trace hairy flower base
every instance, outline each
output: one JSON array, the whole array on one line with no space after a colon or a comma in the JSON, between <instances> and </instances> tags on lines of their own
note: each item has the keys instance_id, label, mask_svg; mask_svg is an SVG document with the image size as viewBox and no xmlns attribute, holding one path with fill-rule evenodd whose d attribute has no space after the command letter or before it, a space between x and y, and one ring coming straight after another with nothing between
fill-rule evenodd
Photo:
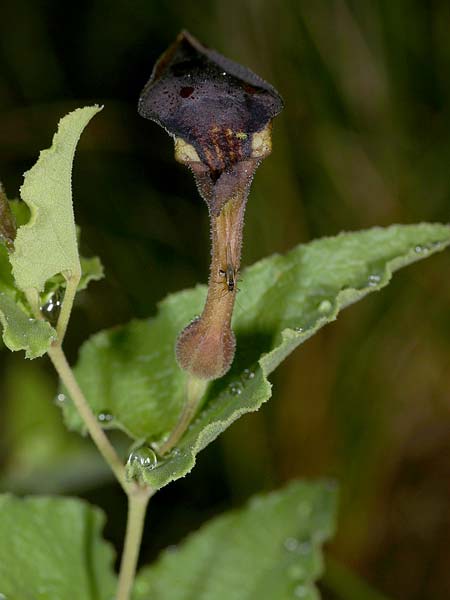
<instances>
[{"instance_id":1,"label":"hairy flower base","mask_svg":"<svg viewBox=\"0 0 450 600\"><path fill-rule=\"evenodd\" d=\"M197 377L204 379L215 379L224 375L232 364L235 348L235 337L231 329L231 321L237 289L237 279L240 263L243 225L248 186L239 185L233 196L223 207L218 216L214 216L210 210L212 250L210 273L207 296L204 309L201 316L189 324L181 333L178 339L176 349L177 359L181 367Z\"/></svg>"},{"instance_id":2,"label":"hairy flower base","mask_svg":"<svg viewBox=\"0 0 450 600\"><path fill-rule=\"evenodd\" d=\"M181 333L177 340L176 351L177 361L182 368L199 378L209 380L221 377L229 370L234 356L236 343L234 334L228 322L223 328L208 323L202 318L197 318L188 325Z\"/></svg>"}]
</instances>

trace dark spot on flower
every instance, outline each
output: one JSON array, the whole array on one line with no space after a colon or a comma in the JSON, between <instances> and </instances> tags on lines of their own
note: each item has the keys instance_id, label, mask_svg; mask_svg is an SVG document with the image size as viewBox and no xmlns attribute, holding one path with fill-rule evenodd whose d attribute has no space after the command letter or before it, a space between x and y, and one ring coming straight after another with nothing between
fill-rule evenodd
<instances>
[{"instance_id":1,"label":"dark spot on flower","mask_svg":"<svg viewBox=\"0 0 450 600\"><path fill-rule=\"evenodd\" d=\"M179 93L180 93L180 96L184 98L189 98L187 97L191 96L194 91L194 88L190 86L185 86L187 87L182 87Z\"/></svg>"},{"instance_id":2,"label":"dark spot on flower","mask_svg":"<svg viewBox=\"0 0 450 600\"><path fill-rule=\"evenodd\" d=\"M216 183L217 181L220 177L223 171L216 169L211 169L209 172L210 179L211 179L213 183Z\"/></svg>"},{"instance_id":3,"label":"dark spot on flower","mask_svg":"<svg viewBox=\"0 0 450 600\"><path fill-rule=\"evenodd\" d=\"M249 94L252 95L256 93L257 93L257 89L254 87L248 84L244 84L244 91Z\"/></svg>"}]
</instances>

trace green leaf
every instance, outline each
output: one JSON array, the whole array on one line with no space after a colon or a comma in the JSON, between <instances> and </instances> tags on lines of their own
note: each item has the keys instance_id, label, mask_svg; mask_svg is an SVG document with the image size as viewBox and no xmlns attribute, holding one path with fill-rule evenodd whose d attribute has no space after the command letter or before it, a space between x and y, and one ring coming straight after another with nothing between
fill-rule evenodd
<instances>
[{"instance_id":1,"label":"green leaf","mask_svg":"<svg viewBox=\"0 0 450 600\"><path fill-rule=\"evenodd\" d=\"M56 395L56 384L53 373L35 362L26 362L19 356L9 356L2 377L2 447L5 451L2 455L2 468L0 474L0 489L20 493L75 493L111 479L109 468L89 440L67 430L62 421L60 411L57 406L58 395L53 403L50 399Z\"/></svg>"},{"instance_id":2,"label":"green leaf","mask_svg":"<svg viewBox=\"0 0 450 600\"><path fill-rule=\"evenodd\" d=\"M101 108L97 106L76 109L61 120L51 148L43 151L34 167L26 173L24 183L21 189L21 196L31 210L31 217L28 223L18 229L14 245L15 249L10 258L16 283L20 290L36 289L38 292L43 291L46 281L58 273L68 274L80 272L76 231L72 203L71 181L72 165L76 145L83 130L90 120Z\"/></svg>"},{"instance_id":3,"label":"green leaf","mask_svg":"<svg viewBox=\"0 0 450 600\"><path fill-rule=\"evenodd\" d=\"M0 593L10 600L71 600L78 598L85 600L110 600L114 597L115 579L112 569L113 553L111 547L99 537L105 520L102 512L79 500L47 497L15 498L10 495L0 495Z\"/></svg>"},{"instance_id":4,"label":"green leaf","mask_svg":"<svg viewBox=\"0 0 450 600\"><path fill-rule=\"evenodd\" d=\"M284 256L276 255L261 261L244 271L233 323L237 339L237 353L230 371L225 377L209 385L202 409L173 453L163 460L155 461L142 460L141 477L157 489L189 472L195 463L195 456L241 415L258 409L271 396L271 386L267 377L295 348L336 317L340 310L386 285L394 271L443 249L450 243L450 226L420 224L379 228L321 239L295 248ZM178 333L202 308L207 290L203 285L193 289L171 295L160 304L157 316L96 334L82 346L76 375L94 412L110 415L101 422L108 427L121 429L138 441L153 441L167 434L176 423L184 401L186 374L175 364L174 345ZM83 426L72 404L66 401L64 407L67 423L71 427L82 431ZM130 461L135 476L138 461Z\"/></svg>"},{"instance_id":5,"label":"green leaf","mask_svg":"<svg viewBox=\"0 0 450 600\"><path fill-rule=\"evenodd\" d=\"M6 245L0 244L0 322L2 326L2 338L6 346L12 351L25 350L27 358L35 358L44 354L56 337L56 333L48 323L31 318L31 314L27 309L23 294L16 288ZM8 203L10 212L14 216L16 223L21 224L27 220L27 206L20 202L12 201ZM9 242L13 243L13 237Z\"/></svg>"},{"instance_id":6,"label":"green leaf","mask_svg":"<svg viewBox=\"0 0 450 600\"><path fill-rule=\"evenodd\" d=\"M0 291L4 292L8 292L14 295L16 291L14 281L11 270L11 266L9 261L8 252L5 246L0 244Z\"/></svg>"},{"instance_id":7,"label":"green leaf","mask_svg":"<svg viewBox=\"0 0 450 600\"><path fill-rule=\"evenodd\" d=\"M55 331L50 324L45 321L31 318L11 296L3 292L0 292L0 321L3 327L3 341L8 348L13 351L25 350L26 354L26 358L32 359L43 355L48 349L57 336Z\"/></svg>"},{"instance_id":8,"label":"green leaf","mask_svg":"<svg viewBox=\"0 0 450 600\"><path fill-rule=\"evenodd\" d=\"M12 272L10 260L6 245L0 243L0 322L3 327L2 337L7 347L11 350L25 350L27 358L35 358L45 353L54 339L56 339L56 333L49 323L32 319L32 313L28 305L23 292L17 288ZM90 281L102 279L103 275L103 268L100 261L97 257L89 258L80 257L82 273L78 287L78 291L86 289ZM62 275L57 274L46 282L45 289L40 298L42 307L54 296L66 287L66 280ZM30 213L28 207L24 202L10 201L9 205L12 213L18 225L23 225L29 221Z\"/></svg>"},{"instance_id":9,"label":"green leaf","mask_svg":"<svg viewBox=\"0 0 450 600\"><path fill-rule=\"evenodd\" d=\"M81 277L77 287L78 292L86 289L91 281L100 281L104 276L103 265L98 257L86 258L80 255ZM41 306L56 298L62 298L67 284L66 278L59 274L53 277L46 282L44 292L40 294Z\"/></svg>"},{"instance_id":10,"label":"green leaf","mask_svg":"<svg viewBox=\"0 0 450 600\"><path fill-rule=\"evenodd\" d=\"M191 536L177 548L165 551L154 565L144 569L138 574L133 600L291 600L297 598L316 600L320 597L313 583L321 575L323 568L321 546L333 533L336 508L336 491L324 483L293 482L283 490L264 496L256 497L243 509L216 518Z\"/></svg>"},{"instance_id":11,"label":"green leaf","mask_svg":"<svg viewBox=\"0 0 450 600\"><path fill-rule=\"evenodd\" d=\"M102 263L98 257L84 258L86 257L80 257L81 269L82 273L80 281L78 285L78 291L85 290L91 281L97 281L101 280L104 276L104 271Z\"/></svg>"},{"instance_id":12,"label":"green leaf","mask_svg":"<svg viewBox=\"0 0 450 600\"><path fill-rule=\"evenodd\" d=\"M11 210L14 216L17 226L21 226L26 224L30 218L30 210L26 203L22 201L18 200L10 200L9 202Z\"/></svg>"}]
</instances>

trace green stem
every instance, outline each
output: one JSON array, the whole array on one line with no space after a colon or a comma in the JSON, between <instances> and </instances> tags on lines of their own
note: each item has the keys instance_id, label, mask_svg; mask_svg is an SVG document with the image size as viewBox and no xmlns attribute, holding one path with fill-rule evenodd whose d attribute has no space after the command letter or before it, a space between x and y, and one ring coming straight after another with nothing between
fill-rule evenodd
<instances>
[{"instance_id":1,"label":"green stem","mask_svg":"<svg viewBox=\"0 0 450 600\"><path fill-rule=\"evenodd\" d=\"M25 291L25 295L32 311L36 319L43 319L40 309L39 300L39 294L35 289L31 288Z\"/></svg>"},{"instance_id":2,"label":"green stem","mask_svg":"<svg viewBox=\"0 0 450 600\"><path fill-rule=\"evenodd\" d=\"M186 401L177 424L167 439L157 448L157 452L161 455L168 453L178 442L187 429L198 408L205 391L208 381L193 376L189 376L187 381L186 388L187 392L186 397Z\"/></svg>"},{"instance_id":3,"label":"green stem","mask_svg":"<svg viewBox=\"0 0 450 600\"><path fill-rule=\"evenodd\" d=\"M81 276L81 270L78 270L69 276L65 276L66 280L66 287L60 313L56 328L58 336L58 340L59 344L62 344L64 338L71 313L74 300Z\"/></svg>"},{"instance_id":4,"label":"green stem","mask_svg":"<svg viewBox=\"0 0 450 600\"><path fill-rule=\"evenodd\" d=\"M126 480L124 465L91 410L75 378L72 370L59 343L48 350L48 354L61 380L66 387L90 435L104 459L108 463L125 492L129 493L130 485Z\"/></svg>"},{"instance_id":5,"label":"green stem","mask_svg":"<svg viewBox=\"0 0 450 600\"><path fill-rule=\"evenodd\" d=\"M141 543L146 511L148 502L153 492L150 488L136 487L134 491L128 494L128 513L126 534L120 569L116 600L129 600L131 593L136 571L137 562Z\"/></svg>"},{"instance_id":6,"label":"green stem","mask_svg":"<svg viewBox=\"0 0 450 600\"><path fill-rule=\"evenodd\" d=\"M66 330L80 278L80 273L76 273L67 278L67 285L59 319L57 325L58 340L47 352L61 380L67 389L91 437L101 454L112 470L116 478L127 495L128 501L128 513L126 534L120 569L117 594L116 600L129 600L133 585L142 536L146 510L150 498L155 491L150 486L142 487L133 482L128 482L124 465L90 408L61 347ZM35 297L30 292L29 301L36 315L41 316Z\"/></svg>"}]
</instances>

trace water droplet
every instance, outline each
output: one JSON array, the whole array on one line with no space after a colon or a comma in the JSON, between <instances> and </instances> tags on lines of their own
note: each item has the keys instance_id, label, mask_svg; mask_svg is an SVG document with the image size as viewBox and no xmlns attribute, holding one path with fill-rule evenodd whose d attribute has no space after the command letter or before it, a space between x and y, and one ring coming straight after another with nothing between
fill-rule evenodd
<instances>
[{"instance_id":1,"label":"water droplet","mask_svg":"<svg viewBox=\"0 0 450 600\"><path fill-rule=\"evenodd\" d=\"M298 333L303 333L304 330L303 327L295 327L294 330L295 331Z\"/></svg>"},{"instance_id":2,"label":"water droplet","mask_svg":"<svg viewBox=\"0 0 450 600\"><path fill-rule=\"evenodd\" d=\"M222 76L226 76L227 74L227 72L223 71L222 74Z\"/></svg>"},{"instance_id":3,"label":"water droplet","mask_svg":"<svg viewBox=\"0 0 450 600\"><path fill-rule=\"evenodd\" d=\"M58 320L62 304L61 296L62 298L61 292L57 291L51 295L45 304L40 308L41 312L46 319L52 324L56 324L57 320Z\"/></svg>"},{"instance_id":4,"label":"water droplet","mask_svg":"<svg viewBox=\"0 0 450 600\"><path fill-rule=\"evenodd\" d=\"M297 539L292 537L289 537L285 539L284 544L285 549L289 551L289 552L293 552L297 550L299 543Z\"/></svg>"},{"instance_id":5,"label":"water droplet","mask_svg":"<svg viewBox=\"0 0 450 600\"><path fill-rule=\"evenodd\" d=\"M56 399L55 399L57 403L61 403L61 404L65 402L66 400L66 395L62 393L58 393L60 394L57 394Z\"/></svg>"},{"instance_id":6,"label":"water droplet","mask_svg":"<svg viewBox=\"0 0 450 600\"><path fill-rule=\"evenodd\" d=\"M246 380L250 380L254 378L255 377L255 373L251 370L247 368L243 370L243 378Z\"/></svg>"},{"instance_id":7,"label":"water droplet","mask_svg":"<svg viewBox=\"0 0 450 600\"><path fill-rule=\"evenodd\" d=\"M128 462L130 465L134 464L139 466L145 469L150 470L154 469L157 465L158 461L157 456L153 449L148 446L142 446L131 453L129 457Z\"/></svg>"},{"instance_id":8,"label":"water droplet","mask_svg":"<svg viewBox=\"0 0 450 600\"><path fill-rule=\"evenodd\" d=\"M381 280L381 276L376 274L370 274L368 278L368 284L370 287L374 287L378 285L379 284Z\"/></svg>"},{"instance_id":9,"label":"water droplet","mask_svg":"<svg viewBox=\"0 0 450 600\"><path fill-rule=\"evenodd\" d=\"M312 545L310 541L304 541L298 544L297 552L300 554L304 555L309 554L312 550Z\"/></svg>"},{"instance_id":10,"label":"water droplet","mask_svg":"<svg viewBox=\"0 0 450 600\"><path fill-rule=\"evenodd\" d=\"M305 568L300 564L292 564L288 569L288 575L291 579L298 580L303 579L306 577L307 573Z\"/></svg>"},{"instance_id":11,"label":"water droplet","mask_svg":"<svg viewBox=\"0 0 450 600\"><path fill-rule=\"evenodd\" d=\"M102 410L97 414L97 418L99 422L103 423L107 423L112 421L113 419L113 414L110 412L106 410Z\"/></svg>"},{"instance_id":12,"label":"water droplet","mask_svg":"<svg viewBox=\"0 0 450 600\"><path fill-rule=\"evenodd\" d=\"M299 585L295 587L294 592L294 596L297 598L304 598L308 596L309 592L308 588L304 585Z\"/></svg>"},{"instance_id":13,"label":"water droplet","mask_svg":"<svg viewBox=\"0 0 450 600\"><path fill-rule=\"evenodd\" d=\"M428 252L428 248L424 246L420 245L416 245L414 250L415 250L416 253Z\"/></svg>"},{"instance_id":14,"label":"water droplet","mask_svg":"<svg viewBox=\"0 0 450 600\"><path fill-rule=\"evenodd\" d=\"M332 305L330 301L328 300L323 300L318 307L318 311L322 313L327 313L331 311L332 307Z\"/></svg>"},{"instance_id":15,"label":"water droplet","mask_svg":"<svg viewBox=\"0 0 450 600\"><path fill-rule=\"evenodd\" d=\"M242 387L240 383L236 382L232 382L229 386L229 390L232 395L240 395L242 392Z\"/></svg>"}]
</instances>

